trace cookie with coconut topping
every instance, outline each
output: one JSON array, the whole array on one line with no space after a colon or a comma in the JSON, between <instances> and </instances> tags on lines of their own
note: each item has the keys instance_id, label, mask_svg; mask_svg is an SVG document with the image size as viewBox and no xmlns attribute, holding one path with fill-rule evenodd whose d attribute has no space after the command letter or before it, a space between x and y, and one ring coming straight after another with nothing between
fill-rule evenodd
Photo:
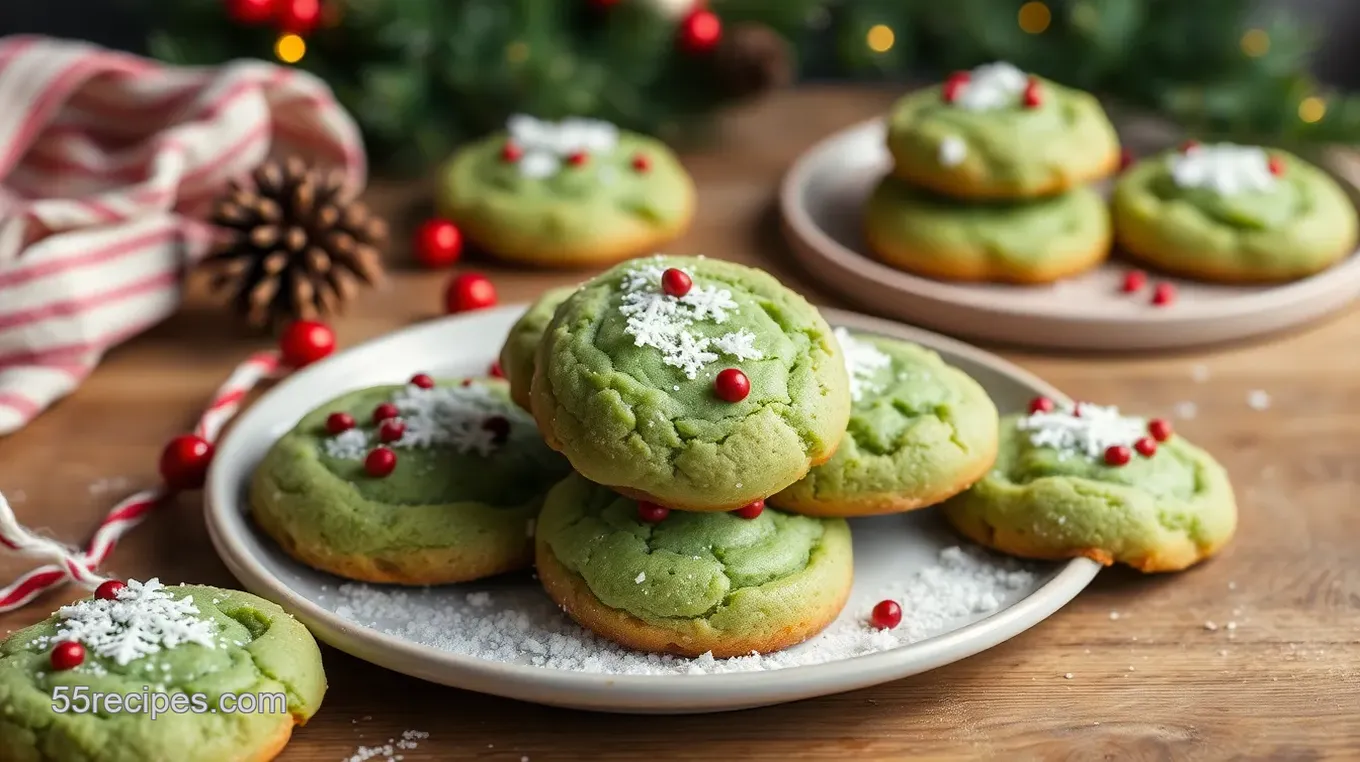
<instances>
[{"instance_id":1,"label":"cookie with coconut topping","mask_svg":"<svg viewBox=\"0 0 1360 762\"><path fill-rule=\"evenodd\" d=\"M200 586L165 587L154 580L105 583L94 597L63 606L48 619L13 633L0 644L0 760L115 762L149 760L271 760L286 746L294 726L305 724L320 706L326 686L320 652L310 633L277 605L243 592ZM185 702L177 711L171 701Z\"/></svg>"},{"instance_id":2,"label":"cookie with coconut topping","mask_svg":"<svg viewBox=\"0 0 1360 762\"><path fill-rule=\"evenodd\" d=\"M437 202L443 213L460 225L471 240L499 258L522 264L553 268L604 266L654 250L680 235L688 227L695 208L694 183L673 153L661 142L599 121L576 118L553 123L522 115L510 118L506 130L459 150L443 169Z\"/></svg>"},{"instance_id":3,"label":"cookie with coconut topping","mask_svg":"<svg viewBox=\"0 0 1360 762\"><path fill-rule=\"evenodd\" d=\"M934 352L912 343L835 329L847 362L853 401L848 431L831 460L814 468L803 479L770 498L770 504L805 515L850 517L902 512L935 504L967 488L992 466L996 455L998 423L996 408L982 387L965 373L947 364Z\"/></svg>"},{"instance_id":4,"label":"cookie with coconut topping","mask_svg":"<svg viewBox=\"0 0 1360 762\"><path fill-rule=\"evenodd\" d=\"M1357 210L1340 185L1322 170L1285 151L1251 146L1191 143L1135 164L1121 177L1114 191L1113 206L1116 240L1129 255L1158 268L1194 278L1228 282L1264 282L1296 279L1321 271L1355 251L1357 240Z\"/></svg>"},{"instance_id":5,"label":"cookie with coconut topping","mask_svg":"<svg viewBox=\"0 0 1360 762\"><path fill-rule=\"evenodd\" d=\"M293 557L317 569L360 581L421 585L460 582L524 568L532 559L532 522L549 487L570 469L565 461L545 446L531 418L509 400L507 384L499 379L435 381L420 374L406 385L372 387L343 395L310 412L272 448L255 472L249 497L255 522Z\"/></svg>"},{"instance_id":6,"label":"cookie with coconut topping","mask_svg":"<svg viewBox=\"0 0 1360 762\"><path fill-rule=\"evenodd\" d=\"M583 476L633 497L684 510L731 511L779 491L831 456L845 431L850 405L849 384L840 350L829 326L814 307L764 272L732 263L699 258L659 256L626 262L584 284L559 307L539 346L531 393L533 414L549 444L565 454Z\"/></svg>"},{"instance_id":7,"label":"cookie with coconut topping","mask_svg":"<svg viewBox=\"0 0 1360 762\"><path fill-rule=\"evenodd\" d=\"M1022 202L963 202L920 190L893 176L884 177L866 204L864 223L866 241L877 259L894 267L928 277L947 280L1044 283L1075 275L1100 265L1110 252L1112 234L1110 216L1105 199L1093 188L1079 187L1060 195Z\"/></svg>"},{"instance_id":8,"label":"cookie with coconut topping","mask_svg":"<svg viewBox=\"0 0 1360 762\"><path fill-rule=\"evenodd\" d=\"M844 606L852 584L852 551L849 527L842 519L818 519L766 509L744 514L657 511L574 474L552 489L545 502L536 539L536 570L548 594L581 625L606 638L638 650L697 657L709 652L718 658L776 651L806 640L832 622Z\"/></svg>"},{"instance_id":9,"label":"cookie with coconut topping","mask_svg":"<svg viewBox=\"0 0 1360 762\"><path fill-rule=\"evenodd\" d=\"M500 352L499 359L502 370L509 384L511 398L527 411L530 407L529 393L534 369L534 358L539 343L558 306L575 290L574 286L549 290L533 303L512 327Z\"/></svg>"},{"instance_id":10,"label":"cookie with coconut topping","mask_svg":"<svg viewBox=\"0 0 1360 762\"><path fill-rule=\"evenodd\" d=\"M893 107L888 119L887 146L895 161L894 174L910 183L950 196L968 199L1018 199L1057 194L1112 174L1119 164L1119 143L1113 127L1094 96L1027 73L1000 61L951 75L944 83L906 95Z\"/></svg>"},{"instance_id":11,"label":"cookie with coconut topping","mask_svg":"<svg viewBox=\"0 0 1360 762\"><path fill-rule=\"evenodd\" d=\"M1182 570L1216 553L1233 537L1237 521L1235 499L1226 472L1210 455L1176 435L1166 420L1125 416L1115 408L1082 403L1072 405L1039 398L1031 404L1029 414L1002 419L998 457L992 470L967 491L943 504L944 515L959 531L980 544L1018 556L1041 559L1090 558L1103 564L1122 563L1149 573Z\"/></svg>"}]
</instances>

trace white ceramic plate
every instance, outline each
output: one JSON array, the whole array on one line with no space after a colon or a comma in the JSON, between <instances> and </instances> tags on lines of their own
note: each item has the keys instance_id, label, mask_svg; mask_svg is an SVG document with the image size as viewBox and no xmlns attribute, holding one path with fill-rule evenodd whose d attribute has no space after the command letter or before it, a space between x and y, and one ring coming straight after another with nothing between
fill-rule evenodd
<instances>
[{"instance_id":1,"label":"white ceramic plate","mask_svg":"<svg viewBox=\"0 0 1360 762\"><path fill-rule=\"evenodd\" d=\"M726 674L684 674L686 662L671 660L666 674L617 674L533 665L534 641L581 655L619 656L619 650L583 634L553 607L529 575L472 584L410 591L399 606L392 606L388 588L358 587L389 602L384 612L364 614L355 597L340 594L341 580L298 564L254 528L247 515L245 492L251 472L273 442L320 402L351 389L402 380L421 370L441 375L477 375L485 372L522 305L443 319L405 329L337 355L293 375L263 397L242 416L218 448L205 490L207 524L216 550L246 589L281 604L309 627L318 638L357 657L400 672L447 685L534 702L593 710L657 713L721 711L772 704L855 689L916 674L981 652L1040 622L1074 597L1098 573L1099 565L1084 559L1061 564L1031 566L1032 577L1004 591L982 592L990 611L943 617L967 602L905 612L922 640L890 649L811 665ZM937 565L942 550L961 543L928 511L854 522L855 581L851 602L835 628L862 639L864 616L885 590L895 590L923 569ZM909 339L933 347L984 385L1002 410L1017 409L1036 394L1061 395L1045 383L993 356L943 337L871 318L827 310L830 322ZM477 620L508 608L537 616L508 639L527 643L522 653L493 655L453 651L438 647L440 640L476 630ZM815 640L779 656L794 661L818 652ZM469 617L450 627L447 615L459 610ZM645 657L628 654L635 668ZM412 619L426 623L402 629Z\"/></svg>"},{"instance_id":2,"label":"white ceramic plate","mask_svg":"<svg viewBox=\"0 0 1360 762\"><path fill-rule=\"evenodd\" d=\"M1087 274L1046 286L950 283L915 276L884 265L866 255L861 230L861 208L873 187L892 165L884 144L885 124L878 118L835 134L816 144L793 165L782 183L780 201L785 233L797 258L809 270L863 309L960 336L1037 347L1064 349L1129 350L1182 347L1250 337L1304 323L1343 307L1360 294L1360 253L1312 277L1288 284L1264 286L1220 286L1153 274L1153 280L1173 280L1179 293L1175 304L1161 309L1150 304L1150 286L1138 295L1121 294L1120 283L1131 266L1115 259Z\"/></svg>"}]
</instances>

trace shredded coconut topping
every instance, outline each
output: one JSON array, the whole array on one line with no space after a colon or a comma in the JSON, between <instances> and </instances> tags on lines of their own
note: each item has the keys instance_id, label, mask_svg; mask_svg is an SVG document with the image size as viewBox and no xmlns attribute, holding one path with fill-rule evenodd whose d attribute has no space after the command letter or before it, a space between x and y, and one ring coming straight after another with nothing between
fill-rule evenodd
<instances>
[{"instance_id":1,"label":"shredded coconut topping","mask_svg":"<svg viewBox=\"0 0 1360 762\"><path fill-rule=\"evenodd\" d=\"M872 394L880 390L880 386L872 381L877 372L891 364L891 358L879 350L871 343L858 340L846 328L836 327L834 334L843 351L846 368L849 376L852 399L859 402L864 394Z\"/></svg>"},{"instance_id":2,"label":"shredded coconut topping","mask_svg":"<svg viewBox=\"0 0 1360 762\"><path fill-rule=\"evenodd\" d=\"M1079 403L1075 405L1060 405L1051 412L1036 412L1017 421L1017 430L1028 432L1032 445L1056 449L1065 455L1074 453L1093 458L1101 458L1109 447L1118 445L1131 446L1146 433L1146 421L1140 418L1122 416L1116 407Z\"/></svg>"},{"instance_id":3,"label":"shredded coconut topping","mask_svg":"<svg viewBox=\"0 0 1360 762\"><path fill-rule=\"evenodd\" d=\"M543 178L560 171L562 159L574 153L601 153L614 150L618 142L618 130L615 125L599 120L574 118L556 122L541 120L525 115L515 115L508 120L507 129L511 141L525 152L516 163L522 175L532 178Z\"/></svg>"},{"instance_id":4,"label":"shredded coconut topping","mask_svg":"<svg viewBox=\"0 0 1360 762\"><path fill-rule=\"evenodd\" d=\"M1023 71L1008 62L997 62L977 67L971 71L968 82L963 85L953 103L956 107L971 111L988 111L1015 106L1020 100L1028 84L1029 78Z\"/></svg>"},{"instance_id":5,"label":"shredded coconut topping","mask_svg":"<svg viewBox=\"0 0 1360 762\"><path fill-rule=\"evenodd\" d=\"M61 607L57 612L59 630L49 642L79 641L92 653L122 665L139 658L188 643L193 643L215 649L217 626L212 619L198 618L199 610L188 596L176 598L155 578L143 582L130 579L113 600L94 598Z\"/></svg>"},{"instance_id":6,"label":"shredded coconut topping","mask_svg":"<svg viewBox=\"0 0 1360 762\"><path fill-rule=\"evenodd\" d=\"M713 338L696 335L687 329L698 322L709 321L721 325L740 308L728 289L695 283L683 297L675 297L665 293L661 284L661 277L666 268L658 264L648 263L629 271L623 276L620 312L627 317L625 332L632 336L636 346L647 346L660 350L664 364L680 369L690 379L695 379L700 371L726 354L741 360L763 359L763 352L754 346L755 335L744 328Z\"/></svg>"},{"instance_id":7,"label":"shredded coconut topping","mask_svg":"<svg viewBox=\"0 0 1360 762\"><path fill-rule=\"evenodd\" d=\"M404 436L387 446L402 448L448 447L462 454L473 452L485 456L497 448L497 432L483 426L491 416L518 416L517 411L512 410L486 388L475 384L467 386L437 386L427 389L411 384L397 391L390 400L400 412L399 419L405 426ZM326 454L332 458L352 460L362 459L377 441L372 432L356 427L322 441Z\"/></svg>"},{"instance_id":8,"label":"shredded coconut topping","mask_svg":"<svg viewBox=\"0 0 1360 762\"><path fill-rule=\"evenodd\" d=\"M1229 196L1252 191L1263 192L1275 189L1278 180L1270 170L1269 157L1266 151L1260 147L1223 144L1195 145L1170 155L1168 161L1172 177L1177 186L1185 188L1209 188L1222 195Z\"/></svg>"}]
</instances>

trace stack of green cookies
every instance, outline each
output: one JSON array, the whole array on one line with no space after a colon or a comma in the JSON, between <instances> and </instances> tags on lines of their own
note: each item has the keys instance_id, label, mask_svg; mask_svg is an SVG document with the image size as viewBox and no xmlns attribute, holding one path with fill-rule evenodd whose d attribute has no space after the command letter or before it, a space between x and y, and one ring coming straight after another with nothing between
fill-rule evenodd
<instances>
[{"instance_id":1,"label":"stack of green cookies","mask_svg":"<svg viewBox=\"0 0 1360 762\"><path fill-rule=\"evenodd\" d=\"M1110 217L1105 200L1089 185L1114 173L1120 162L1120 147L1113 127L1094 96L1023 72L1008 63L994 63L954 74L945 83L909 94L896 104L888 118L887 146L895 162L892 171L875 189L867 203L864 225L869 248L884 263L917 274L945 280L1039 283L1055 281L1095 267L1108 256L1112 239Z\"/></svg>"}]
</instances>

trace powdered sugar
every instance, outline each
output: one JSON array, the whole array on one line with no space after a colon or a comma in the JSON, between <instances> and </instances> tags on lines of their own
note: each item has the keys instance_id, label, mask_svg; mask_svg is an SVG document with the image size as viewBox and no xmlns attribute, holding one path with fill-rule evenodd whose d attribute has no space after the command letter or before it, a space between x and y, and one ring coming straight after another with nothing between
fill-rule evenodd
<instances>
[{"instance_id":1,"label":"powdered sugar","mask_svg":"<svg viewBox=\"0 0 1360 762\"><path fill-rule=\"evenodd\" d=\"M891 358L876 348L872 343L858 340L845 328L834 328L834 334L842 350L847 371L849 376L852 399L859 402L863 395L877 392L880 387L871 380L881 370L891 364Z\"/></svg>"},{"instance_id":2,"label":"powdered sugar","mask_svg":"<svg viewBox=\"0 0 1360 762\"><path fill-rule=\"evenodd\" d=\"M934 562L899 581L855 591L842 615L824 632L803 645L777 653L722 659L707 656L689 659L630 651L603 640L574 624L540 590L526 586L500 588L490 595L491 605L472 607L438 589L412 590L381 588L358 584L343 584L333 610L341 617L423 645L481 659L531 665L548 669L611 674L704 674L759 671L823 663L904 646L944 632L1000 607L1007 599L1035 585L1035 574L1019 563L970 548L949 547L940 551ZM875 630L866 624L873 605L887 597L899 601L905 613L902 624L892 630Z\"/></svg>"},{"instance_id":3,"label":"powdered sugar","mask_svg":"<svg viewBox=\"0 0 1360 762\"><path fill-rule=\"evenodd\" d=\"M390 400L399 410L399 419L405 427L402 437L388 446L399 448L445 447L463 454L474 452L485 457L497 448L497 432L483 425L493 416L508 418L525 418L524 414L494 395L485 387L474 384L466 386L437 386L427 389L411 384L395 392ZM322 445L327 455L333 458L355 460L363 458L377 439L372 432L356 427L324 440ZM526 419L521 424L530 425Z\"/></svg>"},{"instance_id":4,"label":"powdered sugar","mask_svg":"<svg viewBox=\"0 0 1360 762\"><path fill-rule=\"evenodd\" d=\"M1270 169L1269 156L1263 148L1222 143L1211 145L1195 145L1168 156L1168 164L1173 180L1178 186L1188 188L1208 188L1223 196L1235 195L1246 192L1265 192L1274 189L1278 181Z\"/></svg>"},{"instance_id":5,"label":"powdered sugar","mask_svg":"<svg viewBox=\"0 0 1360 762\"><path fill-rule=\"evenodd\" d=\"M959 108L972 111L985 111L1017 106L1030 80L1022 70L1006 62L997 62L977 67L970 72L969 80L960 88L953 105Z\"/></svg>"},{"instance_id":6,"label":"powdered sugar","mask_svg":"<svg viewBox=\"0 0 1360 762\"><path fill-rule=\"evenodd\" d=\"M1028 432L1032 444L1037 447L1049 447L1067 454L1078 454L1093 458L1102 457L1109 447L1119 445L1130 447L1140 438L1146 435L1146 420L1139 418L1122 416L1115 406L1101 406L1083 402L1076 405L1059 405L1053 412L1036 412L1017 421L1017 430Z\"/></svg>"},{"instance_id":7,"label":"powdered sugar","mask_svg":"<svg viewBox=\"0 0 1360 762\"><path fill-rule=\"evenodd\" d=\"M170 594L155 577L145 582L129 580L114 600L93 598L62 607L56 611L58 632L54 637L36 644L43 649L52 642L79 641L92 653L123 666L133 660L187 643L195 643L208 648L216 648L217 625L213 620L199 617L199 610L188 596L176 597Z\"/></svg>"}]
</instances>

